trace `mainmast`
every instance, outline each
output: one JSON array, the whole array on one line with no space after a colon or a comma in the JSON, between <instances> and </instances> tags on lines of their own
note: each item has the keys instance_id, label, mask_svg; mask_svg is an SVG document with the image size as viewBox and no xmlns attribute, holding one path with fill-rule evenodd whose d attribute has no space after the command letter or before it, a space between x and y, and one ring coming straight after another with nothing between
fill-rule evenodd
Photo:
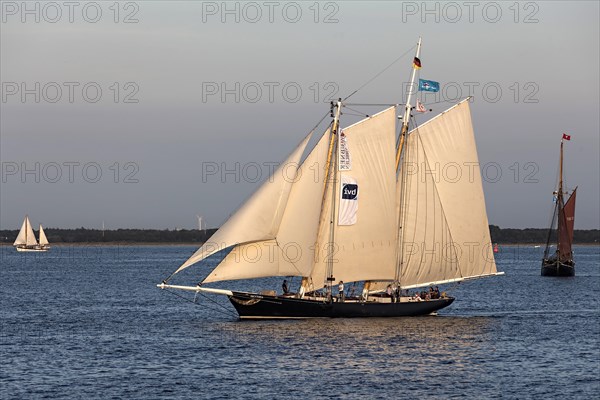
<instances>
[{"instance_id":1,"label":"mainmast","mask_svg":"<svg viewBox=\"0 0 600 400\"><path fill-rule=\"evenodd\" d=\"M413 92L416 92L415 87L415 82L416 72L419 67L415 64L413 59L413 69L411 75L411 80L406 102L405 109L399 143L398 145L396 159L396 170L398 170L399 165L400 161L400 157L402 152L406 134L407 134L409 127L411 108L411 104ZM418 59L420 55L421 41L421 36L418 41L416 50L415 59Z\"/></svg>"},{"instance_id":2,"label":"mainmast","mask_svg":"<svg viewBox=\"0 0 600 400\"><path fill-rule=\"evenodd\" d=\"M557 197L557 208L558 212L557 225L557 250L560 255L560 247L561 245L560 240L560 236L562 222L560 217L560 213L564 206L563 193L563 151L564 139L561 139L560 152L559 177L559 181Z\"/></svg>"},{"instance_id":3,"label":"mainmast","mask_svg":"<svg viewBox=\"0 0 600 400\"><path fill-rule=\"evenodd\" d=\"M558 195L561 200L562 200L563 194L563 151L564 139L561 139L560 153L560 157L559 178Z\"/></svg>"},{"instance_id":4,"label":"mainmast","mask_svg":"<svg viewBox=\"0 0 600 400\"><path fill-rule=\"evenodd\" d=\"M413 60L413 67L411 75L411 80L406 102L405 108L396 157L396 172L398 170L406 136L408 132L411 112L411 104L413 92L416 92L415 85L416 71L421 66L416 64L416 63L420 55L421 43L421 37L419 37L416 50L415 57ZM403 227L402 218L402 208L404 192L404 188L402 186L400 190L398 221L397 247L395 282L399 285L400 277L402 268L403 260L402 231ZM401 177L399 177L399 184L403 184Z\"/></svg>"},{"instance_id":5,"label":"mainmast","mask_svg":"<svg viewBox=\"0 0 600 400\"><path fill-rule=\"evenodd\" d=\"M546 246L544 253L544 259L548 258L549 254L550 243L555 219L557 220L557 232L556 241L557 247L556 251L559 252L560 246L560 233L561 223L560 212L564 205L563 196L563 151L564 139L561 139L560 151L559 166L559 179L557 191L553 193L556 195L556 202L552 216L550 226L547 237Z\"/></svg>"}]
</instances>

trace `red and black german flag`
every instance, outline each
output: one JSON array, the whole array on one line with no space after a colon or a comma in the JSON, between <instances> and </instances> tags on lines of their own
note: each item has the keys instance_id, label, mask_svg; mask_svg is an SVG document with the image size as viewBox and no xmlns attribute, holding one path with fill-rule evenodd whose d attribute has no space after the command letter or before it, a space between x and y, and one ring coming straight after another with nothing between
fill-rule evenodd
<instances>
[{"instance_id":1,"label":"red and black german flag","mask_svg":"<svg viewBox=\"0 0 600 400\"><path fill-rule=\"evenodd\" d=\"M413 67L416 69L420 69L421 67L421 62L419 58L415 57L414 58L413 63Z\"/></svg>"}]
</instances>

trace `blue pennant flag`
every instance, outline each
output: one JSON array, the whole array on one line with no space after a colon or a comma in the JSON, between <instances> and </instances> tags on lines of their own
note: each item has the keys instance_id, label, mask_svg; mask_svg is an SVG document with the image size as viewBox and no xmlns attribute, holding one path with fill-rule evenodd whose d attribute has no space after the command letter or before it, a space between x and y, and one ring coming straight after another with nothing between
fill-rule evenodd
<instances>
[{"instance_id":1,"label":"blue pennant flag","mask_svg":"<svg viewBox=\"0 0 600 400\"><path fill-rule=\"evenodd\" d=\"M428 80L419 79L419 86L418 90L421 91L434 92L438 92L439 90L439 82Z\"/></svg>"}]
</instances>

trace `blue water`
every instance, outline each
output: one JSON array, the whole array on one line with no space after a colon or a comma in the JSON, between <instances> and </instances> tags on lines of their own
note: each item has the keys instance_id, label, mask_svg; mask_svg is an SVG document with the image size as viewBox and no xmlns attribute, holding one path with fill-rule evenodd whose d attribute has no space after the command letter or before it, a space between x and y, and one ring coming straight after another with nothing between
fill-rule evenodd
<instances>
[{"instance_id":1,"label":"blue water","mask_svg":"<svg viewBox=\"0 0 600 400\"><path fill-rule=\"evenodd\" d=\"M233 308L221 297L200 298L197 305L154 287L196 249L184 246L105 247L56 247L47 253L16 253L11 247L0 247L0 270L2 285L0 297L0 399L47 398L299 398L306 399L336 397L368 399L377 398L596 398L600 393L600 247L576 247L577 276L572 278L540 277L541 247L503 247L497 255L498 269L506 272L506 276L443 287L458 299L436 317L376 319L239 322L232 314ZM265 290L280 288L280 279L263 282Z\"/></svg>"}]
</instances>

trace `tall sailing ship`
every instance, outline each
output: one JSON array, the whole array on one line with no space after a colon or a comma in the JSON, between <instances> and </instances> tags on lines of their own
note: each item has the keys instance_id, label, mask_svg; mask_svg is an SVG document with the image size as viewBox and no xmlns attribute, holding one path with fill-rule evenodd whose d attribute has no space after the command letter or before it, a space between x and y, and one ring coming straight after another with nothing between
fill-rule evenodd
<instances>
[{"instance_id":1,"label":"tall sailing ship","mask_svg":"<svg viewBox=\"0 0 600 400\"><path fill-rule=\"evenodd\" d=\"M35 252L48 251L50 248L46 235L41 224L39 226L39 244L36 238L30 222L28 216L26 215L18 235L13 245L14 245L17 251L22 252Z\"/></svg>"},{"instance_id":2,"label":"tall sailing ship","mask_svg":"<svg viewBox=\"0 0 600 400\"><path fill-rule=\"evenodd\" d=\"M542 262L541 271L542 276L575 276L575 265L572 248L574 227L575 206L577 186L571 193L565 202L564 196L569 194L564 190L563 179L563 146L565 140L570 140L570 135L563 134L560 147L560 160L558 186L556 191L552 194L555 196L555 205L553 211L545 250ZM556 250L551 253L551 249L554 245L551 242L553 232L556 232Z\"/></svg>"},{"instance_id":3,"label":"tall sailing ship","mask_svg":"<svg viewBox=\"0 0 600 400\"><path fill-rule=\"evenodd\" d=\"M416 128L409 130L416 75L421 66L419 58L421 43L420 38L413 63L411 86L403 112L403 122L397 135L398 104L340 130L345 103L340 98L331 108L331 123L306 156L302 157L314 130L305 137L275 172L229 219L213 236L158 287L227 296L242 319L334 317L388 317L426 315L450 305L455 299L444 294L421 297L408 296L407 290L497 275L491 242L468 99L462 101ZM253 279L267 277L301 277L298 292L279 295L274 291L246 292L210 287L213 282ZM230 251L201 282L194 285L173 284L174 278L184 270L226 248ZM357 295L346 295L344 288L358 282L361 288Z\"/></svg>"}]
</instances>

